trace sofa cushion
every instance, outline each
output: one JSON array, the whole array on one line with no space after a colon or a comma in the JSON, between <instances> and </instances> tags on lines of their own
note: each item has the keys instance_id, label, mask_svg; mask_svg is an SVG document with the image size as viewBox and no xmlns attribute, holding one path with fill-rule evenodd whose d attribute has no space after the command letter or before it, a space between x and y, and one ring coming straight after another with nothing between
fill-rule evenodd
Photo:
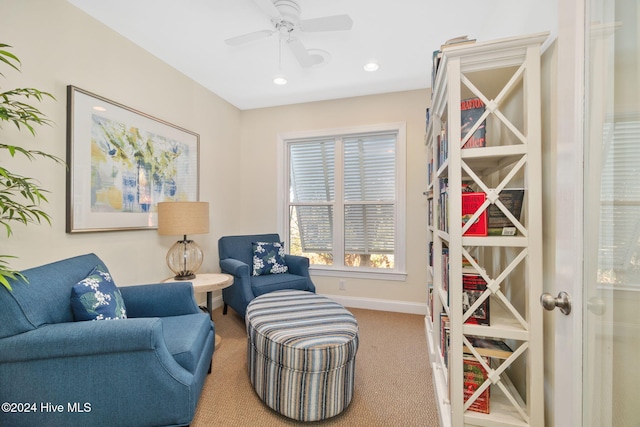
<instances>
[{"instance_id":1,"label":"sofa cushion","mask_svg":"<svg viewBox=\"0 0 640 427\"><path fill-rule=\"evenodd\" d=\"M71 303L75 321L125 319L126 317L126 308L120 292L113 281L108 271L102 265L97 265L88 276L83 279L73 286L71 294Z\"/></svg>"},{"instance_id":2,"label":"sofa cushion","mask_svg":"<svg viewBox=\"0 0 640 427\"><path fill-rule=\"evenodd\" d=\"M284 258L285 254L284 249L284 244L280 242L252 242L253 252L253 276L258 276L268 274L275 274L286 273L288 269Z\"/></svg>"},{"instance_id":3,"label":"sofa cushion","mask_svg":"<svg viewBox=\"0 0 640 427\"><path fill-rule=\"evenodd\" d=\"M161 318L165 342L170 353L181 366L190 372L194 373L204 349L207 339L207 335L212 331L212 323L208 315L204 313L193 314L178 316L174 316Z\"/></svg>"},{"instance_id":4,"label":"sofa cushion","mask_svg":"<svg viewBox=\"0 0 640 427\"><path fill-rule=\"evenodd\" d=\"M252 290L255 296L257 296L278 290L286 289L303 290L308 290L308 285L309 281L307 277L292 274L290 273L283 273L285 274L255 276L250 278Z\"/></svg>"},{"instance_id":5,"label":"sofa cushion","mask_svg":"<svg viewBox=\"0 0 640 427\"><path fill-rule=\"evenodd\" d=\"M16 335L36 328L42 325L69 322L74 320L70 301L71 288L79 281L87 276L97 264L101 264L101 259L94 254L86 254L21 271L27 281L20 278L9 279L13 291L8 291L4 286L0 286L0 338Z\"/></svg>"}]
</instances>

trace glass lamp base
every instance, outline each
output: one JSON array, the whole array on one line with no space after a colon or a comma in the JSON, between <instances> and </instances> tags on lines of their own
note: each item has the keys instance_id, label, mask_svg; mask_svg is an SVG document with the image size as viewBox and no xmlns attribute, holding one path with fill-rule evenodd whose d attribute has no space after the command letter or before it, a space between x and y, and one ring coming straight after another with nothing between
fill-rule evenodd
<instances>
[{"instance_id":1,"label":"glass lamp base","mask_svg":"<svg viewBox=\"0 0 640 427\"><path fill-rule=\"evenodd\" d=\"M167 254L166 259L168 266L175 276L174 280L190 280L196 277L195 272L201 267L203 260L203 253L201 248L192 240L187 240L185 235L185 239L177 242L171 247Z\"/></svg>"}]
</instances>

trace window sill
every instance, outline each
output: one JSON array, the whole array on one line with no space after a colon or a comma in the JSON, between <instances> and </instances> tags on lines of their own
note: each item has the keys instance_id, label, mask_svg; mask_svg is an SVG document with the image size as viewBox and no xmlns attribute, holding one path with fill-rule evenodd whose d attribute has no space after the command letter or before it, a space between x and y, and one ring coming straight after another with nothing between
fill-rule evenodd
<instances>
[{"instance_id":1,"label":"window sill","mask_svg":"<svg viewBox=\"0 0 640 427\"><path fill-rule=\"evenodd\" d=\"M406 281L407 273L394 271L363 270L359 270L347 268L334 268L328 267L310 266L309 268L310 274L320 276L365 279L395 281Z\"/></svg>"}]
</instances>

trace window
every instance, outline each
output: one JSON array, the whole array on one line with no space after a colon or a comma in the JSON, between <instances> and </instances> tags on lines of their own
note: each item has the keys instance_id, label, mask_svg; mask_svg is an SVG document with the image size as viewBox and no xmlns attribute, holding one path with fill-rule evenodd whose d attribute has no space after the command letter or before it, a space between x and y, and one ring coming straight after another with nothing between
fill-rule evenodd
<instances>
[{"instance_id":1,"label":"window","mask_svg":"<svg viewBox=\"0 0 640 427\"><path fill-rule=\"evenodd\" d=\"M404 245L405 137L404 124L281 136L282 156L285 165L281 189L283 212L282 216L284 233L290 253L309 257L313 268L320 272L349 271L360 274L391 274L404 272Z\"/></svg>"},{"instance_id":2,"label":"window","mask_svg":"<svg viewBox=\"0 0 640 427\"><path fill-rule=\"evenodd\" d=\"M602 141L602 156L603 160L600 187L596 193L600 200L599 224L600 228L599 237L598 282L605 287L636 289L640 288L640 190L638 186L640 171L637 166L640 161L640 151L638 143L640 139L640 122L635 115L626 116L619 114L610 121L604 123Z\"/></svg>"}]
</instances>

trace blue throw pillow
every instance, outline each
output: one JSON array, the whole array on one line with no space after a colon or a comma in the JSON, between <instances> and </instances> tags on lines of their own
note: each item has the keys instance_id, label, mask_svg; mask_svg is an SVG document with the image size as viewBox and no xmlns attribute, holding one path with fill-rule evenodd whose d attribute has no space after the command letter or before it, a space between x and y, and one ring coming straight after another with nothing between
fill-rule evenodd
<instances>
[{"instance_id":1,"label":"blue throw pillow","mask_svg":"<svg viewBox=\"0 0 640 427\"><path fill-rule=\"evenodd\" d=\"M285 262L284 244L280 242L253 242L253 276L272 274L285 273L288 271L288 267Z\"/></svg>"},{"instance_id":2,"label":"blue throw pillow","mask_svg":"<svg viewBox=\"0 0 640 427\"><path fill-rule=\"evenodd\" d=\"M99 265L98 264L88 276L72 287L71 303L75 321L96 320L126 319L126 310L124 302L120 292L114 283L106 267Z\"/></svg>"}]
</instances>

